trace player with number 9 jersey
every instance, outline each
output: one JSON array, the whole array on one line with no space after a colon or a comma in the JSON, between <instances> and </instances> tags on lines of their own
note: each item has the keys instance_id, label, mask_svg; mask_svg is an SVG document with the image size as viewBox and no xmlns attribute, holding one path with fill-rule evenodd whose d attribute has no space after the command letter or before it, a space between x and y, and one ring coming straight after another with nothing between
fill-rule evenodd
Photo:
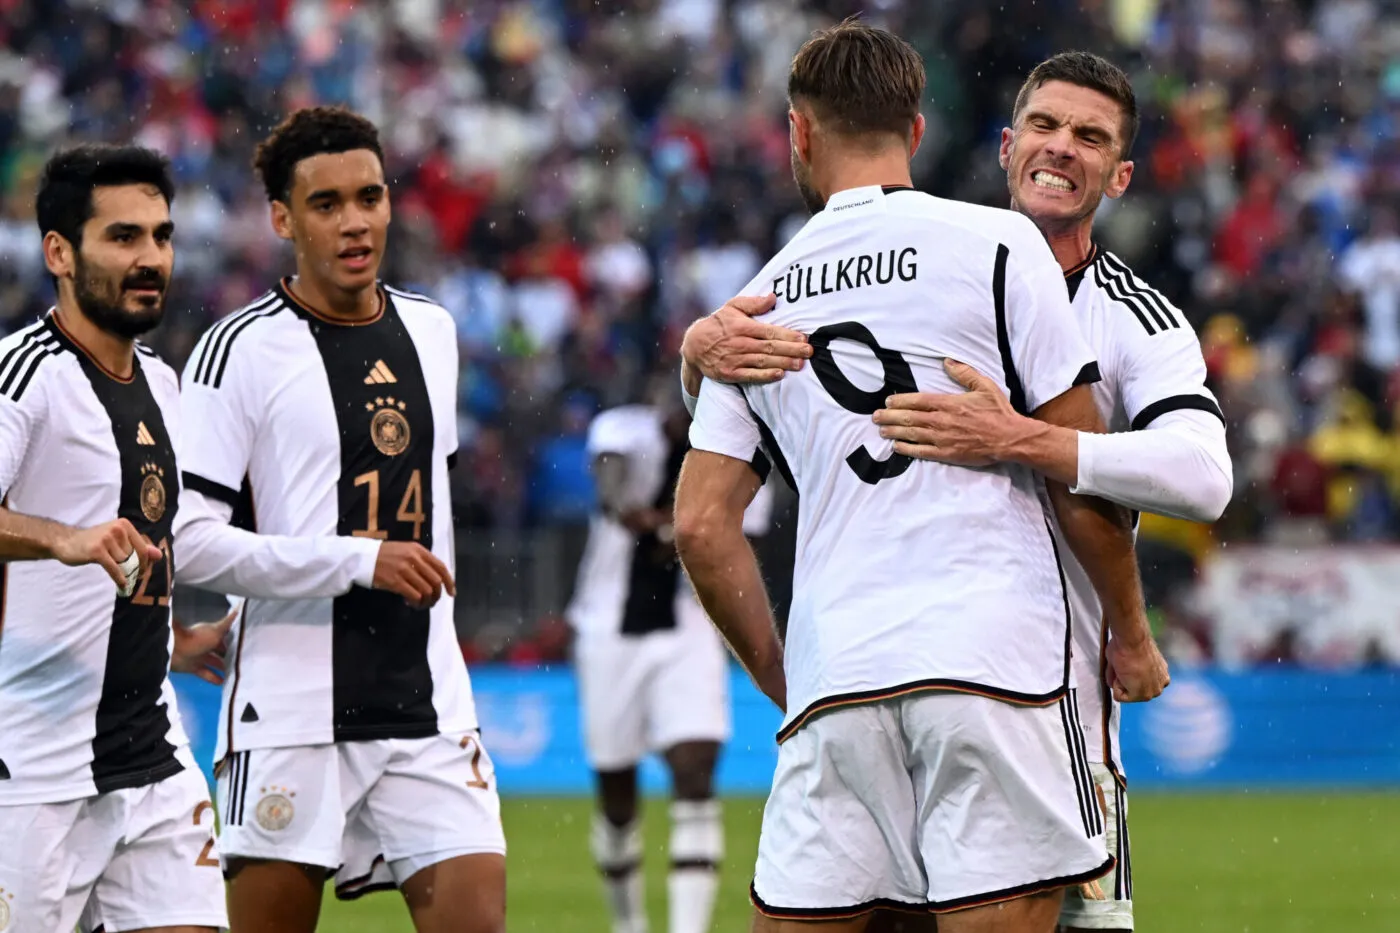
<instances>
[{"instance_id":1,"label":"player with number 9 jersey","mask_svg":"<svg viewBox=\"0 0 1400 933\"><path fill-rule=\"evenodd\" d=\"M743 293L779 297L766 322L806 333L815 351L809 367L770 385L730 386L704 381L691 434L692 447L749 463L767 456L799 494L797 555L784 655L787 689L778 774L768 808L754 891L759 909L777 917L859 909L879 900L954 909L1105 872L1098 810L1087 810L1088 770L1068 694L1071 681L1069 620L1063 574L1037 475L1014 464L975 469L914 461L892 452L869 417L890 394L953 387L941 361L961 359L1008 386L1020 410L1033 411L1078 385L1097 380L1097 365L1072 316L1060 271L1034 224L1012 212L932 198L909 188L869 186L838 191ZM807 879L823 877L804 833L767 832L794 815L777 810L800 805L799 761L818 768L842 715L876 717L852 728L877 732L888 709L899 720L954 706L880 706L883 702L950 692L969 695L959 717L997 736L1020 734L1024 740L1001 749L970 831L941 848L929 836L921 851L930 867L927 890L897 857L878 884L833 887ZM994 824L1036 825L1035 838L1058 840L1052 846L996 842L996 859L974 851ZM987 787L1012 785L1036 790L1037 808L1018 814ZM871 750L868 782L886 800L898 800L897 787L879 775L878 754ZM930 773L927 798L953 800L961 791ZM806 809L837 819L845 804L829 801L829 812L809 797Z\"/></svg>"},{"instance_id":2,"label":"player with number 9 jersey","mask_svg":"<svg viewBox=\"0 0 1400 933\"><path fill-rule=\"evenodd\" d=\"M761 687L784 711L776 774L765 809L752 892L759 931L824 920L839 930L861 929L865 913L892 908L938 912L949 933L993 928L1051 931L1063 887L1099 877L1112 868L1073 701L1069 607L1062 565L1048 515L1052 509L1098 590L1115 632L1146 628L1127 515L1014 464L957 466L913 460L893 450L871 417L893 394L954 389L945 361L963 361L1005 386L1014 408L1049 424L1101 427L1089 385L1099 379L1097 361L1074 319L1059 266L1033 222L1012 212L934 198L911 189L909 160L922 138L923 65L910 45L885 31L849 21L816 34L796 55L789 77L794 177L814 216L742 292L777 297L764 323L807 335L811 364L775 382L738 387L703 381L674 507L678 551L707 612ZM767 460L800 496L793 592L785 641L780 644L752 554L739 532L742 511L758 487Z\"/></svg>"},{"instance_id":3,"label":"player with number 9 jersey","mask_svg":"<svg viewBox=\"0 0 1400 933\"><path fill-rule=\"evenodd\" d=\"M195 348L183 374L182 410L190 425L180 454L185 492L179 526L182 580L245 599L234 632L217 747L222 855L231 879L231 919L253 926L319 906L319 894L303 905L272 904L267 893L279 886L261 869L242 875L255 862L318 866L333 873L341 897L407 882L422 870L452 859L504 852L498 802L455 629L450 570L455 552L448 473L457 448L457 340L450 314L427 297L380 285L375 276L389 215L377 135L369 121L337 108L315 108L291 115L260 148L259 166L273 203L274 229L297 244L298 273L210 329ZM406 586L389 579L389 566L404 557ZM327 252L327 268L306 255ZM433 579L446 580L440 600Z\"/></svg>"}]
</instances>

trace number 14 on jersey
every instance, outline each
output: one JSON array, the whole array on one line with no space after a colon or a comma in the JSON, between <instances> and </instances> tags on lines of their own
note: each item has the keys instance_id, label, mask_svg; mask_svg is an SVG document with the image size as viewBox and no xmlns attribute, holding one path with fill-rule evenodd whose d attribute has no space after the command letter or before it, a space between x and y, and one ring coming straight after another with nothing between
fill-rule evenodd
<instances>
[{"instance_id":1,"label":"number 14 on jersey","mask_svg":"<svg viewBox=\"0 0 1400 933\"><path fill-rule=\"evenodd\" d=\"M413 469L396 513L396 518L399 522L412 524L412 541L421 541L422 527L427 518L423 508L423 497L421 469ZM356 537L367 537L387 541L390 531L379 528L380 487L380 470L374 470L356 476L352 482L355 487L367 486L367 515L364 527L353 530L352 535Z\"/></svg>"}]
</instances>

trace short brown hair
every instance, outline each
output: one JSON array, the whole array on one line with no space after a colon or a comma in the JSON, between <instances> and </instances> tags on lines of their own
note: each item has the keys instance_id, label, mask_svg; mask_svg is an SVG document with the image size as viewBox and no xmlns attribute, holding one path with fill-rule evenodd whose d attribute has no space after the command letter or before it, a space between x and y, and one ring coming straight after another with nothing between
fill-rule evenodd
<instances>
[{"instance_id":1,"label":"short brown hair","mask_svg":"<svg viewBox=\"0 0 1400 933\"><path fill-rule=\"evenodd\" d=\"M257 146L254 156L254 166L263 183L269 201L288 201L296 164L306 158L325 153L340 153L363 149L373 151L383 167L384 159L377 129L371 121L342 107L322 106L300 109L286 118Z\"/></svg>"},{"instance_id":2,"label":"short brown hair","mask_svg":"<svg viewBox=\"0 0 1400 933\"><path fill-rule=\"evenodd\" d=\"M918 113L926 79L922 59L907 42L884 29L868 26L853 18L816 32L798 51L791 65L788 84L788 98L795 105L800 101L810 105L818 121L842 135L851 136L889 132L907 138Z\"/></svg>"},{"instance_id":3,"label":"short brown hair","mask_svg":"<svg viewBox=\"0 0 1400 933\"><path fill-rule=\"evenodd\" d=\"M1132 148L1139 128L1139 116L1134 92L1127 74L1120 68L1098 55L1081 51L1062 52L1043 61L1032 70L1018 92L1013 109L1012 120L1013 127L1027 104L1031 93L1048 82L1059 81L1096 91L1117 102L1121 111L1120 135L1121 139L1120 159L1126 159Z\"/></svg>"}]
</instances>

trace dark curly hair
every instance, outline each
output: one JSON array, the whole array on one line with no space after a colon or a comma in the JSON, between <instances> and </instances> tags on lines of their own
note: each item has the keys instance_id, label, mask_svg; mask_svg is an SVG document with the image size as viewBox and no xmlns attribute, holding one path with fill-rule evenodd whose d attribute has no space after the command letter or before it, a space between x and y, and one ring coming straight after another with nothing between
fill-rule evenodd
<instances>
[{"instance_id":1,"label":"dark curly hair","mask_svg":"<svg viewBox=\"0 0 1400 933\"><path fill-rule=\"evenodd\" d=\"M173 201L175 190L169 161L157 151L132 145L85 144L58 150L51 156L43 168L36 199L36 218L42 236L55 231L76 247L81 247L82 228L93 215L93 190L98 187L145 184L156 187L169 205Z\"/></svg>"},{"instance_id":2,"label":"dark curly hair","mask_svg":"<svg viewBox=\"0 0 1400 933\"><path fill-rule=\"evenodd\" d=\"M282 121L256 149L253 164L264 185L268 200L286 202L289 197L295 168L298 162L322 153L339 153L362 149L373 151L383 167L384 159L377 128L369 120L342 107L321 106L298 110Z\"/></svg>"}]
</instances>

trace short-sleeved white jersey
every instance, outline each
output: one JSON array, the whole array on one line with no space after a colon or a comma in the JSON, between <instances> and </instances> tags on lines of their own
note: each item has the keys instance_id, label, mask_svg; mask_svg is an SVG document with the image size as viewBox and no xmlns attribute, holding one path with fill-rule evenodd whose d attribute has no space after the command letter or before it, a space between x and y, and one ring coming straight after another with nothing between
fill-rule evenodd
<instances>
[{"instance_id":1,"label":"short-sleeved white jersey","mask_svg":"<svg viewBox=\"0 0 1400 933\"><path fill-rule=\"evenodd\" d=\"M458 645L449 595L429 610L412 609L395 593L369 589L380 541L418 541L452 569L455 552L447 470L457 447L456 404L458 361L454 324L446 311L427 298L385 288L379 317L353 325L327 319L300 303L283 282L255 303L215 324L198 343L183 373L181 467L187 492L248 510L257 535L225 535L217 547L206 541L207 507L184 509L176 533L189 555L179 579L247 598L236 623L220 722L218 757L237 750L365 739L414 737L469 730L477 725L468 676ZM315 598L269 598L287 565L321 558L338 567ZM291 579L280 583L285 592L296 592L299 582Z\"/></svg>"},{"instance_id":2,"label":"short-sleeved white jersey","mask_svg":"<svg viewBox=\"0 0 1400 933\"><path fill-rule=\"evenodd\" d=\"M1098 375L1094 357L1072 316L1062 273L1033 223L1013 212L935 198L912 190L868 187L838 192L763 270L745 294L778 293L777 306L763 320L805 332L816 351L809 366L771 385L737 388L705 381L690 436L693 447L749 461L765 450L799 494L796 565L785 655L789 705L782 738L823 708L923 689L960 690L1027 704L1049 704L1067 693L1070 675L1068 604L1040 479L1029 470L1012 464L976 469L917 461L895 454L870 417L893 393L959 391L941 365L947 357L966 362L1005 386L1017 409L1028 412Z\"/></svg>"},{"instance_id":3,"label":"short-sleeved white jersey","mask_svg":"<svg viewBox=\"0 0 1400 933\"><path fill-rule=\"evenodd\" d=\"M566 617L580 635L639 635L709 624L677 557L673 539L634 534L613 517L600 511L591 516L588 541ZM586 448L591 459L608 453L627 457L629 505L671 508L679 471L689 444L685 436L675 441L667 433L662 412L648 405L626 405L601 412L590 424ZM772 509L772 487L763 485L746 512L743 530L752 536L767 532Z\"/></svg>"},{"instance_id":4,"label":"short-sleeved white jersey","mask_svg":"<svg viewBox=\"0 0 1400 933\"><path fill-rule=\"evenodd\" d=\"M1095 402L1110 432L1146 429L1155 419L1172 412L1199 411L1224 420L1217 401L1205 384L1206 368L1197 336L1182 312L1139 278L1113 253L1095 248L1084 264L1066 275L1076 317L1099 362L1101 380L1093 386ZM1102 619L1101 602L1081 565L1061 538L1060 548L1070 589L1074 636L1074 662L1080 712L1090 761L1109 764L1120 776L1124 773L1118 753L1119 707L1105 682L1102 660L1108 633Z\"/></svg>"},{"instance_id":5,"label":"short-sleeved white jersey","mask_svg":"<svg viewBox=\"0 0 1400 933\"><path fill-rule=\"evenodd\" d=\"M164 552L129 597L120 596L110 576L98 565L68 567L55 560L0 562L0 805L52 803L150 784L194 766L168 675L173 639L170 604L172 575L171 527L178 505L178 382L172 369L139 343L131 378L118 378L91 358L52 314L0 341L0 496L9 510L78 527L89 527L125 517Z\"/></svg>"}]
</instances>

